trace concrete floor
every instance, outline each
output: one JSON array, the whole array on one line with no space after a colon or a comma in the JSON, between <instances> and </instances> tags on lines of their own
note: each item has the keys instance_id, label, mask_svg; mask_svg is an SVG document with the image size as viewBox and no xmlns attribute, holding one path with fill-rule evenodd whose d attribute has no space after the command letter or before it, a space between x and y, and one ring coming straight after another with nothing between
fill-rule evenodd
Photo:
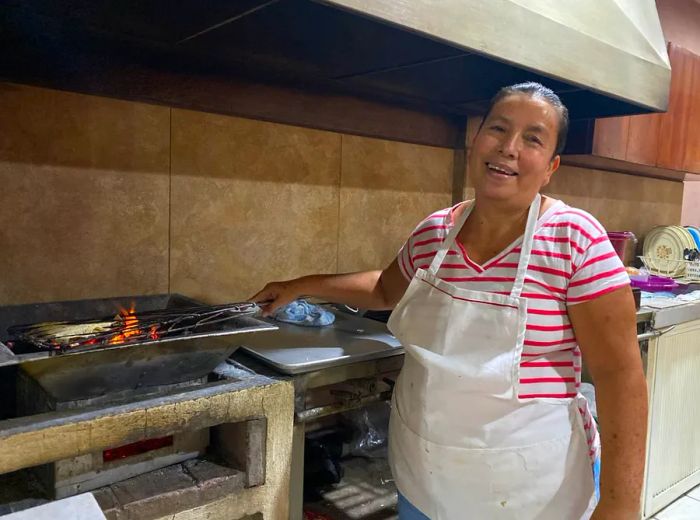
<instances>
[{"instance_id":1,"label":"concrete floor","mask_svg":"<svg viewBox=\"0 0 700 520\"><path fill-rule=\"evenodd\" d=\"M396 509L396 489L387 462L385 458L352 458L344 461L345 474L341 482L322 494L324 500L304 505L306 510L323 514L332 520L398 520ZM700 520L700 485L653 516L650 520Z\"/></svg>"},{"instance_id":2,"label":"concrete floor","mask_svg":"<svg viewBox=\"0 0 700 520\"><path fill-rule=\"evenodd\" d=\"M651 520L696 520L700 519L700 485L656 514Z\"/></svg>"},{"instance_id":3,"label":"concrete floor","mask_svg":"<svg viewBox=\"0 0 700 520\"><path fill-rule=\"evenodd\" d=\"M343 460L343 466L345 471L343 479L331 489L322 493L323 501L305 504L305 510L323 514L334 520L397 520L396 505L397 499L396 488L386 458L364 458L357 457Z\"/></svg>"}]
</instances>

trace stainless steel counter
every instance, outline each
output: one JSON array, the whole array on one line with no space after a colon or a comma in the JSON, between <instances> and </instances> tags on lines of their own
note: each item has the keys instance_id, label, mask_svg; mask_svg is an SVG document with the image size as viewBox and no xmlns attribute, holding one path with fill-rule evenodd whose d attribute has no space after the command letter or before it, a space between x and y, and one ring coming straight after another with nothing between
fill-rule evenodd
<instances>
[{"instance_id":1,"label":"stainless steel counter","mask_svg":"<svg viewBox=\"0 0 700 520\"><path fill-rule=\"evenodd\" d=\"M638 339L645 349L645 341L663 334L669 331L679 324L700 320L700 301L677 306L660 309L654 309L647 307L642 307L637 311Z\"/></svg>"},{"instance_id":2,"label":"stainless steel counter","mask_svg":"<svg viewBox=\"0 0 700 520\"><path fill-rule=\"evenodd\" d=\"M391 335L384 323L354 315L332 308L336 318L334 323L330 326L318 328L273 322L279 329L274 332L262 334L258 338L249 337L242 345L241 350L267 364L283 374L293 375L307 373L338 366L374 360L403 354L403 349L398 340Z\"/></svg>"},{"instance_id":3,"label":"stainless steel counter","mask_svg":"<svg viewBox=\"0 0 700 520\"><path fill-rule=\"evenodd\" d=\"M673 307L662 309L656 309L652 310L651 326L657 329L692 321L700 319L700 301L695 302Z\"/></svg>"},{"instance_id":4,"label":"stainless steel counter","mask_svg":"<svg viewBox=\"0 0 700 520\"><path fill-rule=\"evenodd\" d=\"M641 307L637 312L637 323L650 323L652 320L654 314L654 310L646 307Z\"/></svg>"}]
</instances>

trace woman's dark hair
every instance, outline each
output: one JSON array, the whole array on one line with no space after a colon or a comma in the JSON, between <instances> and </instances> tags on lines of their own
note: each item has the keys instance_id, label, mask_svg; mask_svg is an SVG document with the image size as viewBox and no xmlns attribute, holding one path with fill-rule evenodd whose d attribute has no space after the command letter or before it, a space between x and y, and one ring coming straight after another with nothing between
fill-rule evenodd
<instances>
[{"instance_id":1,"label":"woman's dark hair","mask_svg":"<svg viewBox=\"0 0 700 520\"><path fill-rule=\"evenodd\" d=\"M526 82L508 86L501 88L491 100L484 118L484 122L495 105L505 97L515 94L525 94L533 97L542 99L555 108L559 116L559 122L557 139L554 156L561 154L565 146L569 125L569 117L568 110L557 95L550 89L537 82Z\"/></svg>"}]
</instances>

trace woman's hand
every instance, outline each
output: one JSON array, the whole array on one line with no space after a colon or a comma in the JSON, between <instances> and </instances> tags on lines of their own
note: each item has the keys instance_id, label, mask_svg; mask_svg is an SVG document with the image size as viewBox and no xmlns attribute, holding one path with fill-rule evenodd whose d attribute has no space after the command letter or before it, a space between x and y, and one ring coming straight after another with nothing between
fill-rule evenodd
<instances>
[{"instance_id":1,"label":"woman's hand","mask_svg":"<svg viewBox=\"0 0 700 520\"><path fill-rule=\"evenodd\" d=\"M268 283L265 287L249 300L258 303L263 312L263 316L269 316L279 308L289 303L302 296L303 278L293 280Z\"/></svg>"},{"instance_id":2,"label":"woman's hand","mask_svg":"<svg viewBox=\"0 0 700 520\"><path fill-rule=\"evenodd\" d=\"M301 297L315 297L325 301L340 303L364 309L392 309L402 297L408 286L408 282L401 273L396 260L383 271L379 270L340 274L311 275L287 281L273 282L269 283L259 292L250 299L260 305L264 316L269 316L277 309Z\"/></svg>"},{"instance_id":3,"label":"woman's hand","mask_svg":"<svg viewBox=\"0 0 700 520\"><path fill-rule=\"evenodd\" d=\"M638 520L642 517L638 508L627 509L607 503L602 499L591 516L590 520Z\"/></svg>"}]
</instances>

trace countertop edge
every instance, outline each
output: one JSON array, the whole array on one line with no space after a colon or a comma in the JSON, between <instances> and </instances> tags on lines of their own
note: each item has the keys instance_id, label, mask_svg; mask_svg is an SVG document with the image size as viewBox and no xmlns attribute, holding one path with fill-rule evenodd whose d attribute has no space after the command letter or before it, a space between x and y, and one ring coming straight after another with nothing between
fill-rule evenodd
<instances>
[{"instance_id":1,"label":"countertop edge","mask_svg":"<svg viewBox=\"0 0 700 520\"><path fill-rule=\"evenodd\" d=\"M637 323L650 323L653 328L658 329L693 321L700 319L700 301L677 306L660 309L654 309L647 307L641 307L637 312Z\"/></svg>"}]
</instances>

